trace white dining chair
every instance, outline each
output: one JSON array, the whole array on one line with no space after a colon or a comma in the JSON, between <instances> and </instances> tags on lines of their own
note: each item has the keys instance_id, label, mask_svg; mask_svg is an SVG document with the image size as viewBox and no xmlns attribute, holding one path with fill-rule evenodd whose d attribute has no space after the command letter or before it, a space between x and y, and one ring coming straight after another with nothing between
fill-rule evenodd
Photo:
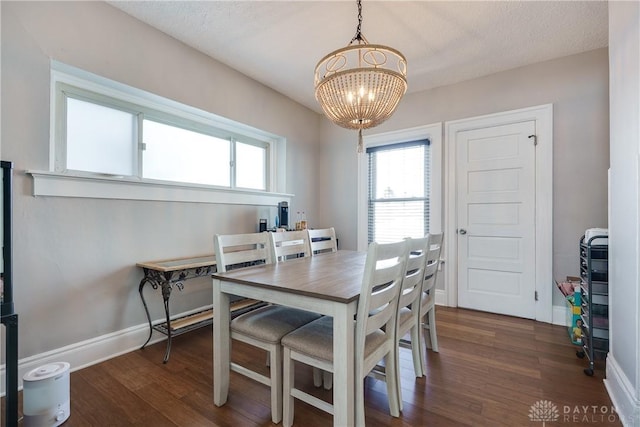
<instances>
[{"instance_id":1,"label":"white dining chair","mask_svg":"<svg viewBox=\"0 0 640 427\"><path fill-rule=\"evenodd\" d=\"M398 299L405 273L408 250L408 241L387 244L371 243L368 249L355 323L354 367L355 389L355 421L357 426L363 426L365 422L364 409L364 378L383 358L386 366L396 366L395 335L396 314ZM333 351L333 317L325 316L286 335L282 340L284 350L283 373L283 425L287 427L293 425L295 397L326 412L333 413L333 405L295 387L294 380L294 363L303 363L332 373L334 368ZM399 417L396 369L389 369L385 378L387 385L390 412L393 417Z\"/></svg>"},{"instance_id":2,"label":"white dining chair","mask_svg":"<svg viewBox=\"0 0 640 427\"><path fill-rule=\"evenodd\" d=\"M334 227L319 229L309 229L307 230L311 246L312 255L329 252L335 252L338 250L337 245L337 240Z\"/></svg>"},{"instance_id":3,"label":"white dining chair","mask_svg":"<svg viewBox=\"0 0 640 427\"><path fill-rule=\"evenodd\" d=\"M285 261L291 257L302 257L311 256L312 252L310 242L309 233L305 230L295 230L297 231L278 232L270 233L273 251L276 261L279 262ZM313 368L313 378L315 387L319 387L324 384L326 389L332 388L332 376L328 373L324 372L317 368Z\"/></svg>"},{"instance_id":4,"label":"white dining chair","mask_svg":"<svg viewBox=\"0 0 640 427\"><path fill-rule=\"evenodd\" d=\"M398 346L411 349L416 377L426 376L426 350L427 344L434 352L438 352L435 313L435 289L443 238L443 233L428 235L429 246L426 252L424 271L424 278L419 298L419 310L414 310L412 305L410 309L411 315L399 304L399 311L400 317L398 325ZM410 340L406 340L407 329L411 330ZM417 336L414 332L417 325L419 330ZM401 399L399 405L402 410Z\"/></svg>"},{"instance_id":5,"label":"white dining chair","mask_svg":"<svg viewBox=\"0 0 640 427\"><path fill-rule=\"evenodd\" d=\"M399 407L402 411L402 400L399 350L400 346L411 348L415 377L423 377L420 347L420 310L421 306L420 301L425 275L425 269L429 251L429 235L428 237L407 239L409 243L409 256L407 262L406 273L403 281L398 304L396 328L396 359L397 363L395 367L398 380L398 387L397 394ZM408 334L411 338L410 342L403 338ZM418 345L410 345L414 342Z\"/></svg>"},{"instance_id":6,"label":"white dining chair","mask_svg":"<svg viewBox=\"0 0 640 427\"><path fill-rule=\"evenodd\" d=\"M276 232L269 233L271 238L272 248L276 261L285 261L290 258L311 256L311 249L309 236L306 230L300 230L296 231Z\"/></svg>"},{"instance_id":7,"label":"white dining chair","mask_svg":"<svg viewBox=\"0 0 640 427\"><path fill-rule=\"evenodd\" d=\"M231 362L231 370L266 385L270 387L272 422L279 423L282 419L282 355L281 338L290 332L320 317L318 314L296 309L273 305L267 305L235 317L230 324L230 334L231 338L261 349L267 352L269 359L269 377L259 373L237 363ZM231 266L235 268L243 268L252 264L272 264L275 258L273 254L272 244L269 233L251 233L247 234L223 235L214 235L214 242L216 261L218 272L225 272Z\"/></svg>"},{"instance_id":8,"label":"white dining chair","mask_svg":"<svg viewBox=\"0 0 640 427\"><path fill-rule=\"evenodd\" d=\"M443 235L442 233L433 234L429 233L429 240L430 248L427 257L425 271L425 280L423 283L421 299L420 318L422 321L422 327L423 335L419 346L421 353L422 372L426 374L425 359L425 347L422 342L428 343L433 352L438 352L438 345L436 329L436 320L435 313L436 309L435 302L435 291L442 247Z\"/></svg>"},{"instance_id":9,"label":"white dining chair","mask_svg":"<svg viewBox=\"0 0 640 427\"><path fill-rule=\"evenodd\" d=\"M307 232L311 247L311 251L312 255L316 255L324 253L338 252L337 241L334 227L318 229L308 229ZM333 379L331 373L314 368L313 373L314 385L317 387L323 385L326 390L330 390L332 387L332 381Z\"/></svg>"}]
</instances>

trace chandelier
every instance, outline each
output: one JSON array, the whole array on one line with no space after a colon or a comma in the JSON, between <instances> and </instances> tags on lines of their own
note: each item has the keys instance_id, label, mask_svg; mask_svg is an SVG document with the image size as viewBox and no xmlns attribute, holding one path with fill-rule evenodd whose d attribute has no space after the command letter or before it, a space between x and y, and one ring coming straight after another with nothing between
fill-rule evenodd
<instances>
[{"instance_id":1,"label":"chandelier","mask_svg":"<svg viewBox=\"0 0 640 427\"><path fill-rule=\"evenodd\" d=\"M358 23L356 33L349 45L327 55L318 62L315 71L315 95L325 114L330 120L342 127L359 130L358 149L360 154L363 150L362 130L374 127L391 117L407 88L406 72L407 68L406 59L402 53L390 47L369 43L361 33L362 17L362 9L361 0L358 0Z\"/></svg>"}]
</instances>

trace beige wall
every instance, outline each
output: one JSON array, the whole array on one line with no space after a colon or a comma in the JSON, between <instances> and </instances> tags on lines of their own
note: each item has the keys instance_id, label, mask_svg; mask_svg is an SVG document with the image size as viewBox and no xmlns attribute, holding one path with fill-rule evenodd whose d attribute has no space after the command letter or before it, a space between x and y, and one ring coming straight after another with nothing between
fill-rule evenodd
<instances>
[{"instance_id":1,"label":"beige wall","mask_svg":"<svg viewBox=\"0 0 640 427\"><path fill-rule=\"evenodd\" d=\"M371 134L551 103L554 107L554 144L553 187L553 241L553 269L555 278L578 274L578 242L585 229L592 227L607 227L607 172L609 160L608 59L607 48L536 64L406 96L394 116L381 126L366 133ZM322 127L322 158L321 181L325 184L322 189L321 218L324 224L335 224L342 247L354 249L356 245L356 198L357 160L355 146L356 134L325 122ZM563 305L561 294L554 291L554 305Z\"/></svg>"},{"instance_id":2,"label":"beige wall","mask_svg":"<svg viewBox=\"0 0 640 427\"><path fill-rule=\"evenodd\" d=\"M139 261L212 253L214 233L246 232L255 230L262 207L207 204L37 197L32 197L32 180L24 170L47 170L49 162L49 59L54 59L100 75L252 126L287 138L287 192L296 194L291 207L305 208L310 215L317 210L315 194L319 125L318 115L268 88L155 30L103 2L6 2L1 3L2 35L2 159L13 161L15 169L14 232L14 268L15 306L20 318L19 357L23 358L144 323L145 319L137 288L142 273L134 264ZM175 291L170 303L174 313L211 303L210 279L190 281L184 292ZM148 289L153 319L163 316L160 292ZM271 223L276 209L271 208Z\"/></svg>"},{"instance_id":3,"label":"beige wall","mask_svg":"<svg viewBox=\"0 0 640 427\"><path fill-rule=\"evenodd\" d=\"M15 162L15 303L20 316L20 359L144 323L144 317L136 286L142 274L133 264L138 261L211 252L213 233L252 231L261 207L203 204L32 197L32 179L23 172L29 169L46 170L49 160L49 59L54 59L121 82L287 137L287 191L296 194L291 210L304 209L312 226L336 226L342 248L356 249L356 134L322 121L318 115L250 79L172 39L102 2L5 2L0 2L2 25L2 158ZM554 276L577 273L577 240L586 227L607 226L608 94L607 49L602 49L406 96L395 116L377 130L382 132L548 103L554 103L554 214ZM209 280L195 281L171 301L174 313L211 302ZM153 318L161 317L158 292L149 294Z\"/></svg>"}]
</instances>

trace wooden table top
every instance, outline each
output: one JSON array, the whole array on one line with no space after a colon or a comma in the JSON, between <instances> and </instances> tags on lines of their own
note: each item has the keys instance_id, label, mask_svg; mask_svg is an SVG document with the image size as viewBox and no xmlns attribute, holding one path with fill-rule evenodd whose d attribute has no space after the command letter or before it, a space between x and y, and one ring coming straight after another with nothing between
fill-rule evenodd
<instances>
[{"instance_id":1,"label":"wooden table top","mask_svg":"<svg viewBox=\"0 0 640 427\"><path fill-rule=\"evenodd\" d=\"M215 255L203 255L203 256L180 258L156 261L141 262L136 264L139 267L164 272L183 270L215 265Z\"/></svg>"},{"instance_id":2,"label":"wooden table top","mask_svg":"<svg viewBox=\"0 0 640 427\"><path fill-rule=\"evenodd\" d=\"M224 281L271 289L276 288L290 293L314 297L346 303L356 300L359 296L361 289L366 259L366 252L340 250L334 253L329 253L308 257L289 260L272 264L233 270L223 273L212 273L213 277Z\"/></svg>"}]
</instances>

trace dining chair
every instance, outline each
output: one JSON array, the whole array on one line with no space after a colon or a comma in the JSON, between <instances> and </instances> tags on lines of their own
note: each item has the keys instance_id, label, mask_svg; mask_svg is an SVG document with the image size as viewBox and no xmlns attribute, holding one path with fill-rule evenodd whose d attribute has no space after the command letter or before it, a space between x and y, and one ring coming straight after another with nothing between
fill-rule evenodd
<instances>
[{"instance_id":1,"label":"dining chair","mask_svg":"<svg viewBox=\"0 0 640 427\"><path fill-rule=\"evenodd\" d=\"M290 258L295 257L302 257L311 256L311 249L309 236L306 230L299 230L297 231L275 232L269 233L273 251L276 261L285 261Z\"/></svg>"},{"instance_id":2,"label":"dining chair","mask_svg":"<svg viewBox=\"0 0 640 427\"><path fill-rule=\"evenodd\" d=\"M307 231L311 247L311 251L312 255L315 255L324 253L337 252L337 240L334 227L319 229L308 229ZM323 385L326 390L330 390L332 387L332 382L333 378L331 373L314 368L313 373L314 385L317 387Z\"/></svg>"},{"instance_id":3,"label":"dining chair","mask_svg":"<svg viewBox=\"0 0 640 427\"><path fill-rule=\"evenodd\" d=\"M337 252L337 240L334 227L329 228L321 229L309 229L307 230L311 246L312 255L328 252Z\"/></svg>"},{"instance_id":4,"label":"dining chair","mask_svg":"<svg viewBox=\"0 0 640 427\"><path fill-rule=\"evenodd\" d=\"M406 273L402 283L397 312L395 349L396 353L396 375L398 379L397 386L398 407L402 410L402 400L399 350L400 346L411 348L414 370L416 378L423 376L420 347L420 314L422 289L425 278L425 269L429 251L430 238L428 236L421 238L414 238L408 239L409 249L409 256L407 262ZM403 338L410 333L411 340L407 341Z\"/></svg>"},{"instance_id":5,"label":"dining chair","mask_svg":"<svg viewBox=\"0 0 640 427\"><path fill-rule=\"evenodd\" d=\"M230 324L230 334L231 338L261 349L267 352L268 356L269 376L261 374L235 362L231 362L231 370L270 387L272 422L279 423L282 419L282 355L281 338L290 332L320 317L317 313L274 305L266 305L235 317ZM270 233L250 233L248 234L222 235L214 235L214 242L216 261L218 272L225 272L231 266L235 268L242 268L257 264L273 264L275 259L273 252Z\"/></svg>"},{"instance_id":6,"label":"dining chair","mask_svg":"<svg viewBox=\"0 0 640 427\"><path fill-rule=\"evenodd\" d=\"M386 366L396 366L395 331L397 305L404 275L409 246L407 241L385 244L371 243L368 249L355 322L354 364L355 392L355 421L357 426L363 426L365 422L364 409L364 378L383 358ZM324 316L286 335L282 340L284 360L283 365L283 425L287 427L292 426L294 415L294 397L326 412L333 413L333 405L295 387L294 380L294 363L303 363L333 373L334 368L333 351L333 317ZM396 370L390 368L385 376L391 416L399 417Z\"/></svg>"},{"instance_id":7,"label":"dining chair","mask_svg":"<svg viewBox=\"0 0 640 427\"><path fill-rule=\"evenodd\" d=\"M297 231L275 232L270 234L274 256L277 262L285 261L291 257L306 257L312 254L309 235L307 230L295 230ZM332 378L329 373L324 372L317 368L313 368L313 379L315 387L319 387L324 384L327 390L332 387ZM271 362L267 361L268 365Z\"/></svg>"},{"instance_id":8,"label":"dining chair","mask_svg":"<svg viewBox=\"0 0 640 427\"><path fill-rule=\"evenodd\" d=\"M429 343L432 351L438 352L438 346L436 329L435 306L435 291L442 247L443 235L442 233L433 234L429 233L429 242L430 248L427 255L425 270L425 280L423 283L421 299L420 318L422 321L423 340L424 344ZM422 372L426 374L425 357L425 345L421 342L419 346L421 353ZM428 330L429 339L425 336Z\"/></svg>"}]
</instances>

